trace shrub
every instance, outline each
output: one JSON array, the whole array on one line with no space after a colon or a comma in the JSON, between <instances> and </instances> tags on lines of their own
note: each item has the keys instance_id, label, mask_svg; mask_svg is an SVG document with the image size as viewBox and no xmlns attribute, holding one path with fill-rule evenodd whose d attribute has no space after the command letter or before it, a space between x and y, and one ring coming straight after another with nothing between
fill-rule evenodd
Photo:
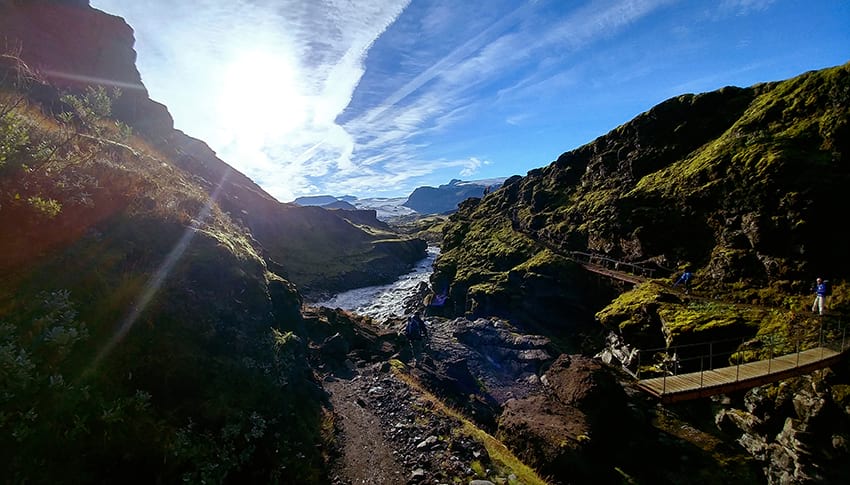
<instances>
[{"instance_id":1,"label":"shrub","mask_svg":"<svg viewBox=\"0 0 850 485\"><path fill-rule=\"evenodd\" d=\"M29 138L28 131L22 119L13 113L5 113L0 119L0 169L10 160L22 153L29 143Z\"/></svg>"},{"instance_id":2,"label":"shrub","mask_svg":"<svg viewBox=\"0 0 850 485\"><path fill-rule=\"evenodd\" d=\"M40 215L47 218L55 218L61 211L62 205L57 200L51 199L45 199L39 196L32 196L27 199L28 204Z\"/></svg>"}]
</instances>

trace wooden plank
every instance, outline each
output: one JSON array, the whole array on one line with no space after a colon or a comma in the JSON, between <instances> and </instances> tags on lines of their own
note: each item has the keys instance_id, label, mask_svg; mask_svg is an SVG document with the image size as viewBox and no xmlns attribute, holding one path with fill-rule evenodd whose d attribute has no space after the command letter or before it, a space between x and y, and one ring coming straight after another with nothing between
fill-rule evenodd
<instances>
[{"instance_id":1,"label":"wooden plank","mask_svg":"<svg viewBox=\"0 0 850 485\"><path fill-rule=\"evenodd\" d=\"M673 402L681 400L692 399L749 388L807 373L831 365L840 359L842 354L825 348L815 348L803 352L779 356L775 358L732 366L671 376L640 380L637 385L640 389L662 399L663 402Z\"/></svg>"}]
</instances>

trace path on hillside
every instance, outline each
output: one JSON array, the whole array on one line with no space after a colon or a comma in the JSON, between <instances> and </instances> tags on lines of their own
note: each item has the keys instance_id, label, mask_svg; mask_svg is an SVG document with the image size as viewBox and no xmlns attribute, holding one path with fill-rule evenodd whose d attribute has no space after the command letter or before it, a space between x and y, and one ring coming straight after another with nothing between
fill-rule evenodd
<instances>
[{"instance_id":1,"label":"path on hillside","mask_svg":"<svg viewBox=\"0 0 850 485\"><path fill-rule=\"evenodd\" d=\"M323 384L330 396L336 440L336 454L329 477L334 485L375 484L465 483L476 478L471 466L473 460L486 464L488 455L484 446L472 438L455 431L463 425L460 421L441 412L432 400L419 391L408 386L391 368L387 362L355 365L349 361L347 369L325 377Z\"/></svg>"},{"instance_id":2,"label":"path on hillside","mask_svg":"<svg viewBox=\"0 0 850 485\"><path fill-rule=\"evenodd\" d=\"M392 446L384 439L380 417L373 412L360 397L363 388L357 381L361 376L356 376L353 380L333 379L325 383L325 389L329 392L335 416L335 423L338 433L341 457L334 472L334 483L366 483L379 485L401 483L406 478L405 471L392 452Z\"/></svg>"}]
</instances>

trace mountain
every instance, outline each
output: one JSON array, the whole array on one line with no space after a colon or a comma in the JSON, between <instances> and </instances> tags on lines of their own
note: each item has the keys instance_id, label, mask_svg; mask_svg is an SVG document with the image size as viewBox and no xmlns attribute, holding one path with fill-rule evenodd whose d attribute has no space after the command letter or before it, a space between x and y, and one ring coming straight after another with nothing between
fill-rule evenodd
<instances>
[{"instance_id":1,"label":"mountain","mask_svg":"<svg viewBox=\"0 0 850 485\"><path fill-rule=\"evenodd\" d=\"M454 179L447 183L436 188L432 187L420 187L414 190L403 205L412 209L421 214L441 214L455 211L459 203L469 198L482 196L487 192L496 188L502 183L504 179L493 179L474 181L463 181Z\"/></svg>"},{"instance_id":2,"label":"mountain","mask_svg":"<svg viewBox=\"0 0 850 485\"><path fill-rule=\"evenodd\" d=\"M850 63L781 81L678 96L660 104L588 144L565 153L549 165L506 180L501 188L481 199L466 199L445 225L443 243L431 282L435 292L449 294L441 313L472 318L499 315L553 338L565 352L599 352L604 334L617 344L607 355L631 371L667 375L670 361L681 371L700 371L713 341L729 363L773 358L774 352L793 353L801 344L819 346L818 334L841 340L850 308L850 261L845 254L850 235L840 223L849 206L846 192L850 179ZM833 440L846 441L850 420L844 395L850 383L846 359L829 370L680 408L723 425L762 467L769 482L841 483L850 478L838 463L850 457L847 447L836 450ZM539 450L523 456L551 476L568 476L575 464L593 456L565 450L582 444L532 424L547 414L560 422L576 422L575 411L554 400L526 398L507 405L499 433L513 450ZM819 276L833 283L828 313L812 315L812 283ZM693 271L695 283L688 294L672 284L684 270ZM606 276L624 272L633 263L645 269L625 282ZM715 417L699 407L723 403L724 411ZM802 444L787 437L806 435L806 455L796 454ZM600 424L592 440L600 439L607 425Z\"/></svg>"},{"instance_id":3,"label":"mountain","mask_svg":"<svg viewBox=\"0 0 850 485\"><path fill-rule=\"evenodd\" d=\"M500 178L471 181L451 180L448 184L442 185L437 188L429 187L417 187L408 197L392 198L358 198L354 196L346 196L338 197L327 195L298 197L292 203L303 206L318 206L326 208L337 208L351 210L356 208L361 209L376 210L378 219L383 221L398 220L404 220L409 216L416 214L430 215L448 213L454 211L459 203L471 197L481 197L486 193L499 187L505 179Z\"/></svg>"},{"instance_id":4,"label":"mountain","mask_svg":"<svg viewBox=\"0 0 850 485\"><path fill-rule=\"evenodd\" d=\"M323 206L334 203L340 201L336 197L328 195L321 195L319 196L309 196L299 197L295 199L292 203L302 206Z\"/></svg>"},{"instance_id":5,"label":"mountain","mask_svg":"<svg viewBox=\"0 0 850 485\"><path fill-rule=\"evenodd\" d=\"M216 204L237 223L245 226L266 250L266 256L280 265L281 271L305 293L326 293L363 285L381 283L424 256L424 245L404 239L393 241L384 234L375 235L354 226L336 214L278 202L252 181L219 159L206 144L174 129L171 117L163 105L150 100L134 64L133 37L131 28L119 18L105 14L87 6L87 2L38 2L19 4L11 1L3 6L0 28L10 46L19 45L21 59L53 86L63 90L84 91L90 79L99 79L121 88L120 95L112 99L111 116L130 127L179 169L193 176L207 194L216 194ZM59 96L54 90L37 88L32 95L46 105L56 104ZM325 269L321 278L314 275L317 265ZM97 55L91 53L97 45ZM325 239L323 234L334 235Z\"/></svg>"},{"instance_id":6,"label":"mountain","mask_svg":"<svg viewBox=\"0 0 850 485\"><path fill-rule=\"evenodd\" d=\"M786 81L672 98L581 148L565 153L549 166L506 180L502 188L481 200L464 203L446 229L438 277L449 281L461 307L489 306L483 296L507 303L499 294L514 294L542 262L558 260L571 251L593 252L627 262L646 263L668 273L686 265L694 269L703 286L725 292L734 286L769 289L782 296L808 291L808 282L820 273L842 281L850 270L850 263L841 253L850 242L848 232L838 230L834 222L848 205L842 189L850 180L847 161L850 139L848 65L799 76Z\"/></svg>"}]
</instances>

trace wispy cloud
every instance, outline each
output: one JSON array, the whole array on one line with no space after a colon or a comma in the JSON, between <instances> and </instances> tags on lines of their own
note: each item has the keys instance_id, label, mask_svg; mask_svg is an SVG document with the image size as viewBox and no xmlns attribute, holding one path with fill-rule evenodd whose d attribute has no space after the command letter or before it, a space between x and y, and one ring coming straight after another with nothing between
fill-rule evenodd
<instances>
[{"instance_id":1,"label":"wispy cloud","mask_svg":"<svg viewBox=\"0 0 850 485\"><path fill-rule=\"evenodd\" d=\"M738 15L746 15L753 12L763 11L770 7L776 0L723 0L720 5L721 12L729 12Z\"/></svg>"},{"instance_id":2,"label":"wispy cloud","mask_svg":"<svg viewBox=\"0 0 850 485\"><path fill-rule=\"evenodd\" d=\"M544 2L530 2L496 17L492 22L474 30L455 48L423 68L383 99L344 125L356 140L355 154L392 148L401 158L421 168L422 162L405 144L435 130L446 130L467 114L478 112L498 102L498 87L507 84L570 82L569 74L563 74L563 66L554 61L551 69L544 66L553 54L559 56L586 48L598 40L613 34L670 1L662 0L620 2L595 3L562 19L547 19L538 10ZM452 17L445 4L439 4L425 14L423 24L431 35L439 35L440 20ZM461 165L430 160L428 173L451 167L459 168L458 174L465 177L473 175L481 165L471 164ZM520 67L543 66L544 75L532 67L520 80L512 79ZM411 179L421 174L421 170L407 172ZM496 86L482 91L482 86L495 81ZM447 36L457 33L445 32Z\"/></svg>"},{"instance_id":3,"label":"wispy cloud","mask_svg":"<svg viewBox=\"0 0 850 485\"><path fill-rule=\"evenodd\" d=\"M454 126L497 107L510 92L514 101L547 84L570 83L569 57L621 31L670 1L666 0L630 0L593 2L572 12L556 1L525 2L518 7L514 2L493 0L486 9L461 2L438 0L410 5L408 0L346 1L200 0L188 3L93 0L94 6L124 16L136 30L140 71L152 97L167 103L178 128L209 143L223 159L245 173L282 201L313 192L377 194L408 189L407 185L442 170L470 178L489 163L486 156L474 153L451 160L426 155L436 136L450 134ZM501 117L516 124L525 114ZM739 7L756 1L738 0Z\"/></svg>"},{"instance_id":4,"label":"wispy cloud","mask_svg":"<svg viewBox=\"0 0 850 485\"><path fill-rule=\"evenodd\" d=\"M298 194L317 190L314 178L352 167L354 140L334 119L345 109L364 72L364 62L371 46L405 9L410 0L390 0L352 3L338 0L305 1L240 0L229 2L202 0L184 4L158 0L150 2L120 2L116 0L94 0L95 7L124 16L134 28L139 52L138 66L152 98L165 102L174 116L177 127L208 142L223 159L256 180L277 197L285 201Z\"/></svg>"}]
</instances>

